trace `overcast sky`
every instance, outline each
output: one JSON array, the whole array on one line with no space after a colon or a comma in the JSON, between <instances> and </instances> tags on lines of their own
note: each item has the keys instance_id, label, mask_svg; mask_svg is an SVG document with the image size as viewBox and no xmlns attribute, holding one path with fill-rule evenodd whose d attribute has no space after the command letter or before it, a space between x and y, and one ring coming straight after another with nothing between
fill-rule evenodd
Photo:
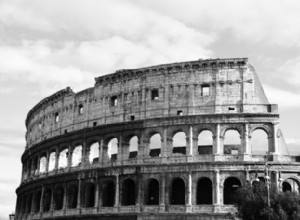
<instances>
[{"instance_id":1,"label":"overcast sky","mask_svg":"<svg viewBox=\"0 0 300 220\"><path fill-rule=\"evenodd\" d=\"M20 1L10 0L0 0L0 99L1 103L0 126L0 219L6 219L15 207L15 190L20 183L21 171L20 158L25 146L25 120L27 112L43 98L70 85L75 91L94 86L94 77L113 72L118 69L134 68L172 62L194 60L201 58L221 58L248 57L250 62L255 68L271 103L279 104L282 130L291 153L300 153L300 132L298 123L300 122L300 61L300 1L250 0L139 0L33 0Z\"/></svg>"}]
</instances>

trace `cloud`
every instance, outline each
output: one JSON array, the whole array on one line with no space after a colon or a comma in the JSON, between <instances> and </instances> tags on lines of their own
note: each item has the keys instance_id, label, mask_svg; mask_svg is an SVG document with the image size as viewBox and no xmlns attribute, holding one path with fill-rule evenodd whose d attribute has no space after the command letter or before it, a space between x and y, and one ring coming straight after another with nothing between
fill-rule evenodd
<instances>
[{"instance_id":1,"label":"cloud","mask_svg":"<svg viewBox=\"0 0 300 220\"><path fill-rule=\"evenodd\" d=\"M234 37L242 41L256 43L264 43L268 45L275 45L285 47L289 47L300 46L299 40L300 34L299 24L300 16L299 12L300 8L300 2L294 1L289 1L284 4L280 0L250 1L231 0L230 2L226 1L212 0L191 0L187 3L183 0L179 0L175 2L171 0L162 1L158 0L146 1L148 0L135 0L136 3L149 8L157 9L161 14L165 14L174 18L178 19L199 29L214 31L219 32L226 30L231 31Z\"/></svg>"},{"instance_id":2,"label":"cloud","mask_svg":"<svg viewBox=\"0 0 300 220\"><path fill-rule=\"evenodd\" d=\"M298 57L288 60L281 65L277 70L277 77L278 77L290 84L294 86L298 86L299 89L300 83L300 76L299 72L300 66L300 56L298 56Z\"/></svg>"},{"instance_id":3,"label":"cloud","mask_svg":"<svg viewBox=\"0 0 300 220\"><path fill-rule=\"evenodd\" d=\"M264 89L268 98L269 102L273 104L278 104L279 108L284 110L287 109L293 108L300 107L300 95L299 93L295 93L290 91L278 88L273 87L268 85L264 85Z\"/></svg>"}]
</instances>

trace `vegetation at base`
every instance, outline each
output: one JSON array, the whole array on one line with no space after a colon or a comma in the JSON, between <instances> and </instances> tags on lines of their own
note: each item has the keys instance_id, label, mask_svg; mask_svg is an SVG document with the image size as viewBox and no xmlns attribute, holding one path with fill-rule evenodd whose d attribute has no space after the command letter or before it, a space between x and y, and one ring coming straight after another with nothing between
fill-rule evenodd
<instances>
[{"instance_id":1,"label":"vegetation at base","mask_svg":"<svg viewBox=\"0 0 300 220\"><path fill-rule=\"evenodd\" d=\"M238 190L236 196L236 202L238 206L238 215L244 220L300 220L300 197L299 193L293 192L279 192L276 187L271 185L269 190L270 194L270 208L268 205L268 197L267 188L265 183L259 182L254 182L253 186L250 183L243 187Z\"/></svg>"}]
</instances>

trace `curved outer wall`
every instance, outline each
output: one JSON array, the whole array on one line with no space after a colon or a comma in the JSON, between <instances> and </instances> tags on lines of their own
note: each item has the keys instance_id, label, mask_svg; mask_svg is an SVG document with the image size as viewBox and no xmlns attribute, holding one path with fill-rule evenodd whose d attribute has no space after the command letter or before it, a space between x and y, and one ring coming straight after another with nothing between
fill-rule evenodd
<instances>
[{"instance_id":1,"label":"curved outer wall","mask_svg":"<svg viewBox=\"0 0 300 220\"><path fill-rule=\"evenodd\" d=\"M299 173L298 158L281 155L281 133L279 127L279 117L276 105L269 104L254 69L245 57L240 59L213 59L169 64L131 70L121 70L114 73L96 78L94 87L75 93L69 88L64 89L41 101L29 112L26 121L26 148L22 158L23 167L21 184L17 191L16 219L72 219L76 218L91 219L100 218L109 219L195 219L200 215L204 219L225 219L236 210L227 194L234 191L233 186L240 185L252 180L257 172L263 175L266 159L270 165L271 180L281 188L282 182L278 182L279 177L292 179L298 184L297 171ZM258 129L264 130L268 137L268 157L251 154L251 133ZM225 146L225 135L228 130L236 130L240 136L240 145ZM204 131L211 131L212 144L207 146L198 146L198 135ZM185 143L175 147L175 135L179 132L185 136ZM136 148L130 147L134 136L137 140ZM151 141L154 134L159 136L154 145ZM114 137L116 148L114 153L111 147ZM67 161L62 165L63 155ZM91 160L92 152L97 153ZM97 146L96 152L92 146Z\"/></svg>"}]
</instances>

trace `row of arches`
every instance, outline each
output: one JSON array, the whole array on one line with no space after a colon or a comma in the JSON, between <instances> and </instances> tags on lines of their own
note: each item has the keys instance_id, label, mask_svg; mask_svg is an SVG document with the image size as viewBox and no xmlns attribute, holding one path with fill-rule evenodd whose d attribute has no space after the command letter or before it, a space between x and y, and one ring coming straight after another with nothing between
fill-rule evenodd
<instances>
[{"instance_id":1,"label":"row of arches","mask_svg":"<svg viewBox=\"0 0 300 220\"><path fill-rule=\"evenodd\" d=\"M22 194L18 196L17 211L20 214L25 214L43 212L47 212L51 210L73 209L81 207L82 208L88 208L100 206L103 207L112 207L116 205L116 194L118 187L120 191L120 204L123 206L131 206L137 204L138 196L138 186L136 181L131 178L127 178L120 182L120 187L116 186L116 181L111 179L103 181L99 184L92 182L84 182L80 184L78 182L74 182L65 185L59 184L54 187L46 186L42 189L38 189L33 192ZM183 205L187 204L187 199L186 195L187 189L187 185L183 178L177 177L172 179L169 188L169 205ZM203 177L198 179L196 187L196 194L195 205L213 205L213 182L207 177ZM149 178L144 185L145 189L143 191L144 197L143 205L160 205L161 201L161 193L162 187L160 181L155 178ZM234 177L228 177L224 183L224 204L233 204L234 200L233 196L236 189L242 185L239 179ZM97 205L97 197L100 197Z\"/></svg>"},{"instance_id":2,"label":"row of arches","mask_svg":"<svg viewBox=\"0 0 300 220\"><path fill-rule=\"evenodd\" d=\"M171 138L170 143L164 143L161 134L157 132L152 134L147 142L146 140L141 141L137 135L131 137L127 142L121 141L116 137L110 137L102 142L96 141L85 147L81 144L74 145L73 147L67 146L50 150L50 152L45 152L28 159L24 165L24 174L25 178L35 175L50 172L56 169L62 169L68 167L75 167L79 166L83 163L90 164L94 164L98 162L104 162L113 161L119 159L131 159L137 157L141 154L147 157L160 157L162 153L162 145L164 144L172 147L172 154L186 155L187 151L188 139L186 133L182 131L177 131ZM224 154L241 154L241 136L237 130L228 129L225 133L223 144ZM206 129L201 131L196 139L197 151L199 155L209 154L213 154L214 138L212 131ZM268 135L263 129L257 129L252 132L251 138L252 154L264 154L268 149Z\"/></svg>"}]
</instances>

